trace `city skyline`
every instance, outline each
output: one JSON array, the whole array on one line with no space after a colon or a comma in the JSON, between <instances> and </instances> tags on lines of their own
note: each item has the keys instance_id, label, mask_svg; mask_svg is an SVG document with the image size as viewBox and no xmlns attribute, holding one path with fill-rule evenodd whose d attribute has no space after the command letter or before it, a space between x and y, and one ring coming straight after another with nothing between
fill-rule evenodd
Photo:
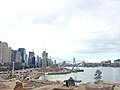
<instances>
[{"instance_id":1,"label":"city skyline","mask_svg":"<svg viewBox=\"0 0 120 90\"><path fill-rule=\"evenodd\" d=\"M84 60L92 62L97 62L107 60L114 60L120 58L120 40L119 36L120 32L119 30L120 28L119 23L120 25L120 15L119 11L120 7L119 5L120 1L116 0L90 0L68 0L70 1L64 0L25 0L27 1L22 0L18 1L14 0L3 0L5 1L0 1L0 13L1 11L0 18L0 41L7 42L10 47L15 50L21 47L26 48L27 52L34 50L36 54L37 55L41 55L42 52L46 49L50 56L68 60L72 60L73 57L75 57L77 62L77 60L82 60L80 61Z\"/></svg>"}]
</instances>

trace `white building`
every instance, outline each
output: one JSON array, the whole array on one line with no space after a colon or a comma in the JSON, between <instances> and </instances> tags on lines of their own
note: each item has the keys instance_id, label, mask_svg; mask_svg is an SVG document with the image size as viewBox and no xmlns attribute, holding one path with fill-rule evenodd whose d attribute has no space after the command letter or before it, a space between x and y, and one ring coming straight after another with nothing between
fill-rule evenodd
<instances>
[{"instance_id":1,"label":"white building","mask_svg":"<svg viewBox=\"0 0 120 90\"><path fill-rule=\"evenodd\" d=\"M11 57L12 51L11 47L8 47L8 44L5 42L1 42L0 40L0 63L4 64L3 63L11 62Z\"/></svg>"}]
</instances>

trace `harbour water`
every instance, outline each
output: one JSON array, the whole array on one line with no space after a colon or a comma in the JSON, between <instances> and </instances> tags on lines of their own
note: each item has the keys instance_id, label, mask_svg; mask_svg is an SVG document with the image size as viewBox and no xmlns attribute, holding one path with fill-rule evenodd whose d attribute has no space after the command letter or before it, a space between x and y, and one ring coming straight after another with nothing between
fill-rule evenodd
<instances>
[{"instance_id":1,"label":"harbour water","mask_svg":"<svg viewBox=\"0 0 120 90\"><path fill-rule=\"evenodd\" d=\"M75 79L76 80L80 80L85 83L86 82L94 82L95 81L94 78L95 71L98 69L102 71L102 79L101 80L107 81L111 81L120 83L120 68L106 67L88 67L90 68L86 67L79 67L80 69L84 69L84 72L80 72L67 74L61 75L45 75L39 78L42 79L50 80L54 81L58 80L63 81L69 79L71 77ZM68 67L66 68L70 68L72 67Z\"/></svg>"}]
</instances>

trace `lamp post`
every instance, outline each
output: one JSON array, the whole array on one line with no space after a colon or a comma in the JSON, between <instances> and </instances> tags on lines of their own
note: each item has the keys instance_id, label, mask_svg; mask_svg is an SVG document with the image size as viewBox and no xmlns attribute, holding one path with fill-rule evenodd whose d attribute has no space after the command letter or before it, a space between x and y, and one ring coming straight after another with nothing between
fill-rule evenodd
<instances>
[{"instance_id":1,"label":"lamp post","mask_svg":"<svg viewBox=\"0 0 120 90\"><path fill-rule=\"evenodd\" d=\"M14 77L14 62L13 60L12 72L12 77Z\"/></svg>"}]
</instances>

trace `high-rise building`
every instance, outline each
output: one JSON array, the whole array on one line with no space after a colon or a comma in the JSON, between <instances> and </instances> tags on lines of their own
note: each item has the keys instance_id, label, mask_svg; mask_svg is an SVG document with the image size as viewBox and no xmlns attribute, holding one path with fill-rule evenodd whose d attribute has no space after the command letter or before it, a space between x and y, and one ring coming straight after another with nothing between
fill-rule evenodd
<instances>
[{"instance_id":1,"label":"high-rise building","mask_svg":"<svg viewBox=\"0 0 120 90\"><path fill-rule=\"evenodd\" d=\"M39 57L40 67L42 67L42 59L43 58Z\"/></svg>"},{"instance_id":2,"label":"high-rise building","mask_svg":"<svg viewBox=\"0 0 120 90\"><path fill-rule=\"evenodd\" d=\"M54 62L55 66L57 63L57 61L55 59Z\"/></svg>"},{"instance_id":3,"label":"high-rise building","mask_svg":"<svg viewBox=\"0 0 120 90\"><path fill-rule=\"evenodd\" d=\"M33 52L29 52L29 54L28 63L29 67L35 67L35 53Z\"/></svg>"},{"instance_id":4,"label":"high-rise building","mask_svg":"<svg viewBox=\"0 0 120 90\"><path fill-rule=\"evenodd\" d=\"M12 57L11 55L12 60L11 58L12 62L18 63L22 63L22 59L21 54L18 50L12 50Z\"/></svg>"},{"instance_id":5,"label":"high-rise building","mask_svg":"<svg viewBox=\"0 0 120 90\"><path fill-rule=\"evenodd\" d=\"M24 48L18 48L19 53L20 52L22 59L22 63L26 62L26 49Z\"/></svg>"},{"instance_id":6,"label":"high-rise building","mask_svg":"<svg viewBox=\"0 0 120 90\"><path fill-rule=\"evenodd\" d=\"M46 68L48 65L48 53L45 52L47 51L43 51L42 56L42 68Z\"/></svg>"},{"instance_id":7,"label":"high-rise building","mask_svg":"<svg viewBox=\"0 0 120 90\"><path fill-rule=\"evenodd\" d=\"M25 63L26 65L24 66L28 66L28 55L26 53L25 59Z\"/></svg>"},{"instance_id":8,"label":"high-rise building","mask_svg":"<svg viewBox=\"0 0 120 90\"><path fill-rule=\"evenodd\" d=\"M42 66L41 57L40 58L37 54L36 61L37 68L38 66L40 68Z\"/></svg>"},{"instance_id":9,"label":"high-rise building","mask_svg":"<svg viewBox=\"0 0 120 90\"><path fill-rule=\"evenodd\" d=\"M51 58L49 58L48 61L48 67L51 67L53 64L53 62Z\"/></svg>"},{"instance_id":10,"label":"high-rise building","mask_svg":"<svg viewBox=\"0 0 120 90\"><path fill-rule=\"evenodd\" d=\"M5 42L1 42L0 40L0 63L5 64L3 63L11 62L11 57L12 51L11 47L8 47L8 44Z\"/></svg>"}]
</instances>

